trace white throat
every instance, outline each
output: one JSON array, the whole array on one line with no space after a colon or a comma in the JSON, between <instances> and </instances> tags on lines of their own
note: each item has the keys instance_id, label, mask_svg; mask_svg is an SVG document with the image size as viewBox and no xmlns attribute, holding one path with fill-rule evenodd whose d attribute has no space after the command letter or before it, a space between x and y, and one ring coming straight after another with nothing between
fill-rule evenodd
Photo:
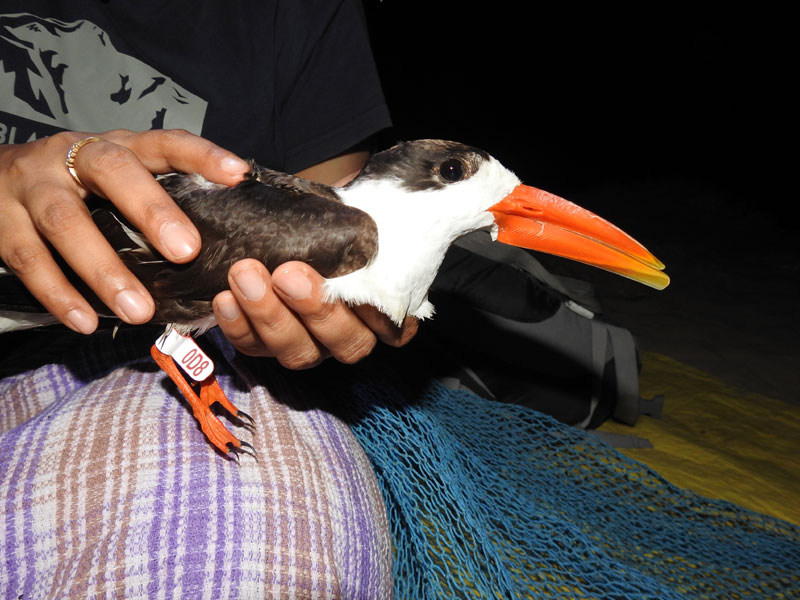
<instances>
[{"instance_id":1,"label":"white throat","mask_svg":"<svg viewBox=\"0 0 800 600\"><path fill-rule=\"evenodd\" d=\"M372 304L400 325L407 314L422 319L431 317L434 310L427 298L428 290L449 247L454 240L469 232L494 226L494 217L487 209L502 199L519 183L519 179L494 159L490 159L469 179L436 189L413 192L403 189L396 180L368 180L339 191L344 203L367 212L376 222L378 230L378 253L367 267L341 277L327 280L325 286L326 300L333 301L341 299L351 304Z\"/></svg>"}]
</instances>

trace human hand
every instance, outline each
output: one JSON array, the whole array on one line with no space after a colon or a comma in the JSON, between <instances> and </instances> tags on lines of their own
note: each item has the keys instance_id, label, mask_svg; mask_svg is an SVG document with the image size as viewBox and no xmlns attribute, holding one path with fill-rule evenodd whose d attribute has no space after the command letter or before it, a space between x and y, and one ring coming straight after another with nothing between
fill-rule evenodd
<instances>
[{"instance_id":1,"label":"human hand","mask_svg":"<svg viewBox=\"0 0 800 600\"><path fill-rule=\"evenodd\" d=\"M94 224L84 202L90 191L107 198L129 219L166 258L177 263L189 262L200 251L201 239L195 227L150 174L174 171L196 172L217 183L233 185L250 169L246 162L206 140L183 131L170 130L139 132L117 130L99 134L64 132L26 144L0 145L0 257L47 310L72 329L87 334L95 330L98 322L94 309L68 281L50 254L46 241L107 306L122 320L132 324L147 322L154 313L154 303L146 289L124 265ZM75 157L75 170L83 186L73 179L65 165L66 156L73 143L95 134L102 140L84 145Z\"/></svg>"},{"instance_id":2,"label":"human hand","mask_svg":"<svg viewBox=\"0 0 800 600\"><path fill-rule=\"evenodd\" d=\"M328 303L323 302L322 286L324 279L308 265L300 262L288 262L278 267L271 275L263 264L253 259L245 259L234 264L229 271L230 290L217 295L213 302L215 318L222 331L240 352L254 356L273 356L286 368L299 369L312 367L330 355L344 363L354 363L368 355L378 340L393 346L401 346L411 340L417 331L418 321L408 316L402 327L398 327L375 308L367 306L350 308L344 302Z\"/></svg>"}]
</instances>

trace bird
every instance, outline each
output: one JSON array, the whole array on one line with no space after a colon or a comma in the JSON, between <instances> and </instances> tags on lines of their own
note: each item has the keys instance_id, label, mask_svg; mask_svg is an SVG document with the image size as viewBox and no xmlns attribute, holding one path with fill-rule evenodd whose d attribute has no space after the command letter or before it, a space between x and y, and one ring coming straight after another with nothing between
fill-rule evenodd
<instances>
[{"instance_id":1,"label":"bird","mask_svg":"<svg viewBox=\"0 0 800 600\"><path fill-rule=\"evenodd\" d=\"M209 181L197 173L169 173L156 179L200 231L203 246L194 261L180 265L169 262L108 203L92 210L92 218L131 271L144 283L157 304L152 322L166 325L165 334L180 342L215 326L211 300L226 288L228 268L240 258L260 259L270 271L289 260L306 262L323 276L324 301L374 306L399 326L407 316L428 320L435 313L427 293L450 245L464 234L486 229L497 242L556 255L595 266L661 290L670 283L663 263L636 240L606 220L554 194L527 185L486 151L454 141L424 139L402 142L371 156L358 175L344 187L332 187L251 163L251 169L239 184L229 187ZM185 395L208 441L223 453L253 448L232 435L209 409L217 401L233 415L254 425L250 416L234 407L212 375L201 382L199 395L157 342L150 353ZM22 327L41 322L20 317L20 306L7 303L0 292L0 319ZM96 307L113 317L95 298ZM0 264L0 273L12 274Z\"/></svg>"}]
</instances>

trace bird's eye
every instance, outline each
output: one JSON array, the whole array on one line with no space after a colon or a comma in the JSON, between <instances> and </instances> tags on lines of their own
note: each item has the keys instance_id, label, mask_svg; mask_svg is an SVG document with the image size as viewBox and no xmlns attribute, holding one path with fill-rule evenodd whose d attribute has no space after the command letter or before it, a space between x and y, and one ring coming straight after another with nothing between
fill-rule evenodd
<instances>
[{"instance_id":1,"label":"bird's eye","mask_svg":"<svg viewBox=\"0 0 800 600\"><path fill-rule=\"evenodd\" d=\"M453 183L457 182L463 179L464 175L464 165L459 159L447 159L440 165L439 170L440 175L446 182Z\"/></svg>"}]
</instances>

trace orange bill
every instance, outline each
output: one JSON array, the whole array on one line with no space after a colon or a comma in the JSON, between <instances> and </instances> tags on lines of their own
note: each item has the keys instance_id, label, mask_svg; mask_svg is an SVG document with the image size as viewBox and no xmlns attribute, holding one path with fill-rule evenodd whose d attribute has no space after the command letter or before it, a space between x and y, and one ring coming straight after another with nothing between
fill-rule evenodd
<instances>
[{"instance_id":1,"label":"orange bill","mask_svg":"<svg viewBox=\"0 0 800 600\"><path fill-rule=\"evenodd\" d=\"M518 185L509 195L488 210L493 213L498 227L497 240L503 243L560 256L601 268L660 290L669 284L669 278L663 271L664 265L639 243L620 229L598 216L564 199L544 191L524 185Z\"/></svg>"}]
</instances>

